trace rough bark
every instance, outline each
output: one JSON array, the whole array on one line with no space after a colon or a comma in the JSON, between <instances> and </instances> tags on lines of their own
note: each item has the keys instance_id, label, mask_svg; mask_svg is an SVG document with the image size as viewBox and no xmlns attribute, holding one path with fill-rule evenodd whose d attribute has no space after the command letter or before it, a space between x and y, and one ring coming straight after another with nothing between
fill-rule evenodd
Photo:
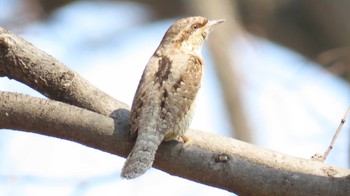
<instances>
[{"instance_id":1,"label":"rough bark","mask_svg":"<svg viewBox=\"0 0 350 196\"><path fill-rule=\"evenodd\" d=\"M33 46L32 44L21 38L12 34L0 26L0 77L5 76L23 83L36 90L48 98L67 103L93 111L97 112L104 115L108 115L116 108L129 108L126 104L119 102L112 97L108 95L91 84L77 73L67 67L48 54Z\"/></svg>"},{"instance_id":2,"label":"rough bark","mask_svg":"<svg viewBox=\"0 0 350 196\"><path fill-rule=\"evenodd\" d=\"M104 151L125 157L131 149L133 142L127 139L129 122L129 112L126 105L119 102L94 87L78 75L50 56L39 50L27 42L3 29L0 29L0 75L15 79L28 85L49 97L69 104L12 93L0 92L0 128L6 128L36 133L74 141ZM184 148L180 142L166 142L161 145L156 157L155 167L174 175L181 176L202 183L224 189L243 195L350 195L350 171L326 165L320 162L292 157L279 153L262 149L252 145L232 139L198 131L190 131L187 135L192 141L191 146ZM99 95L93 99L91 94ZM111 113L113 118L107 117ZM67 72L70 77L66 78Z\"/></svg>"},{"instance_id":3,"label":"rough bark","mask_svg":"<svg viewBox=\"0 0 350 196\"><path fill-rule=\"evenodd\" d=\"M183 147L182 143L174 141L163 143L158 150L155 163L155 167L174 175L186 178L201 183L224 189L242 195L350 195L350 171L326 165L321 162L293 157L272 151L261 149L253 145L236 140L199 131L190 130L187 135L191 140L191 146ZM121 156L126 157L133 145L133 141L128 140L129 118L129 111L123 108L116 108L112 118L80 108L63 103L16 93L0 92L0 128L19 130L70 140L90 147Z\"/></svg>"}]
</instances>

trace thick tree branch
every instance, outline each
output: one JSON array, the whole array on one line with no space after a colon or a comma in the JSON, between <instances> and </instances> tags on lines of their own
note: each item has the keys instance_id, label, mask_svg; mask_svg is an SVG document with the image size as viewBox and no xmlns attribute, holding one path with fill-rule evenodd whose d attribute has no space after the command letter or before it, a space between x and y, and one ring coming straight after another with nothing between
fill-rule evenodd
<instances>
[{"instance_id":1,"label":"thick tree branch","mask_svg":"<svg viewBox=\"0 0 350 196\"><path fill-rule=\"evenodd\" d=\"M221 188L243 195L315 195L319 193L323 195L350 195L350 171L325 165L320 162L292 157L268 150L259 149L255 146L240 141L203 132L190 130L188 134L192 141L191 146L183 148L182 144L178 142L166 142L161 145L156 157L155 166L160 169L172 174L213 186ZM128 140L129 116L129 111L119 107L114 113L114 119L83 109L63 103L15 93L0 92L0 128L5 128L26 131L73 141L120 156L126 157L134 143Z\"/></svg>"},{"instance_id":2,"label":"thick tree branch","mask_svg":"<svg viewBox=\"0 0 350 196\"><path fill-rule=\"evenodd\" d=\"M32 44L0 27L0 77L5 76L10 79L14 79L27 85L41 93L49 98L78 106L104 115L108 115L116 108L129 108L126 104L119 102L105 93L95 87L77 73L73 71L51 56L32 45Z\"/></svg>"},{"instance_id":3,"label":"thick tree branch","mask_svg":"<svg viewBox=\"0 0 350 196\"><path fill-rule=\"evenodd\" d=\"M98 149L125 157L132 148L133 142L127 140L129 121L129 112L126 105L119 102L94 87L78 75L51 57L20 38L0 28L0 76L5 76L19 80L51 98L79 106L80 108L55 101L36 98L19 94L0 92L0 128L6 128L42 134L70 140ZM175 175L244 195L313 195L317 194L332 195L350 195L350 171L344 169L328 166L320 162L296 158L271 151L259 149L255 146L229 138L222 137L200 131L190 131L187 135L192 141L192 145L183 149L181 143L175 142L169 142L163 143L157 153L155 167ZM104 115L112 113L113 119ZM81 108L83 108L98 112L96 113Z\"/></svg>"},{"instance_id":4,"label":"thick tree branch","mask_svg":"<svg viewBox=\"0 0 350 196\"><path fill-rule=\"evenodd\" d=\"M126 157L132 146L131 142L127 142L127 131L129 128L129 111L123 108L116 108L116 112L112 114L116 118L113 122L113 119L97 113L63 103L51 100L38 98L22 94L3 92L0 91L0 129L5 128L37 133L73 141L98 149L117 154Z\"/></svg>"}]
</instances>

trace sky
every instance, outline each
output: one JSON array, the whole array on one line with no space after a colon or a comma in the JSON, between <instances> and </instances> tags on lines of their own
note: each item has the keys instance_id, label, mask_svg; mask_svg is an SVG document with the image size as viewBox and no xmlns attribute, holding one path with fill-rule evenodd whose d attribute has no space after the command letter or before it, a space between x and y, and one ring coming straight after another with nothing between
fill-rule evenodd
<instances>
[{"instance_id":1,"label":"sky","mask_svg":"<svg viewBox=\"0 0 350 196\"><path fill-rule=\"evenodd\" d=\"M243 37L238 37L232 40L232 58L239 63L238 69L242 80L244 107L247 111L254 133L256 145L298 157L309 158L316 153L322 153L327 147L337 126L349 105L349 87L347 83L325 71L313 63L290 50L263 39L250 35ZM83 76L96 86L119 100L130 105L144 67L158 45L165 31L176 19L160 21L144 24L152 16L148 9L140 5L132 3L114 3L110 2L98 3L87 1L72 4L59 10L47 20L29 25L19 31L14 31ZM131 181L123 180L119 177L125 159L71 142L55 138L9 130L0 130L0 196L15 195L117 195L122 194L131 195L163 195L165 191L169 195L232 195L226 191L189 181L152 168L143 176ZM219 135L231 136L228 119L219 84L208 48L204 47L203 55L206 65L202 88L198 96L196 111L191 128L212 132ZM331 165L348 168L349 126L347 122L326 163ZM15 81L0 77L0 90L25 93L34 96L43 97L39 93ZM0 21L15 8L16 1L0 0Z\"/></svg>"}]
</instances>

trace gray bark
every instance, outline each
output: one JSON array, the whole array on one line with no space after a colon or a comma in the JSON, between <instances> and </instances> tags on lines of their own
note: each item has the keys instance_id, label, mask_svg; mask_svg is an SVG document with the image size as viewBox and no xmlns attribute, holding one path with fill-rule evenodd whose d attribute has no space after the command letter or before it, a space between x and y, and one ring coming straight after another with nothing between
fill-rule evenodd
<instances>
[{"instance_id":1,"label":"gray bark","mask_svg":"<svg viewBox=\"0 0 350 196\"><path fill-rule=\"evenodd\" d=\"M0 92L0 129L9 129L25 131L69 140L110 153L125 157L130 151L134 142L128 139L129 123L129 111L127 106L112 98L90 84L84 79L53 58L24 40L0 28L0 76L5 76L19 81L30 86L48 97L59 101L31 97L23 94ZM253 145L229 138L198 131L190 130L187 135L191 140L191 145L184 148L182 143L174 141L163 143L157 152L156 159L154 166L173 175L183 177L201 183L220 188L243 195L350 195L350 170L330 166L317 161L293 157L276 152L259 148Z\"/></svg>"}]
</instances>

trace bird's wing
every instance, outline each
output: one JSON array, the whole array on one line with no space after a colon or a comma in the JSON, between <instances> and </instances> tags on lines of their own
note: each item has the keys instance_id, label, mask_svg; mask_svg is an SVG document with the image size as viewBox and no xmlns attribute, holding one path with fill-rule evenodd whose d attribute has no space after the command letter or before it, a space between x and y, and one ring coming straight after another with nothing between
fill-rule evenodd
<instances>
[{"instance_id":1,"label":"bird's wing","mask_svg":"<svg viewBox=\"0 0 350 196\"><path fill-rule=\"evenodd\" d=\"M189 111L194 101L201 84L201 80L204 63L200 57L189 55L178 55L171 58L166 56L159 56L156 58L151 58L144 72L135 95L131 111L131 135L136 136L139 129L143 123L153 126L158 131L164 132L170 129L180 121Z\"/></svg>"}]
</instances>

